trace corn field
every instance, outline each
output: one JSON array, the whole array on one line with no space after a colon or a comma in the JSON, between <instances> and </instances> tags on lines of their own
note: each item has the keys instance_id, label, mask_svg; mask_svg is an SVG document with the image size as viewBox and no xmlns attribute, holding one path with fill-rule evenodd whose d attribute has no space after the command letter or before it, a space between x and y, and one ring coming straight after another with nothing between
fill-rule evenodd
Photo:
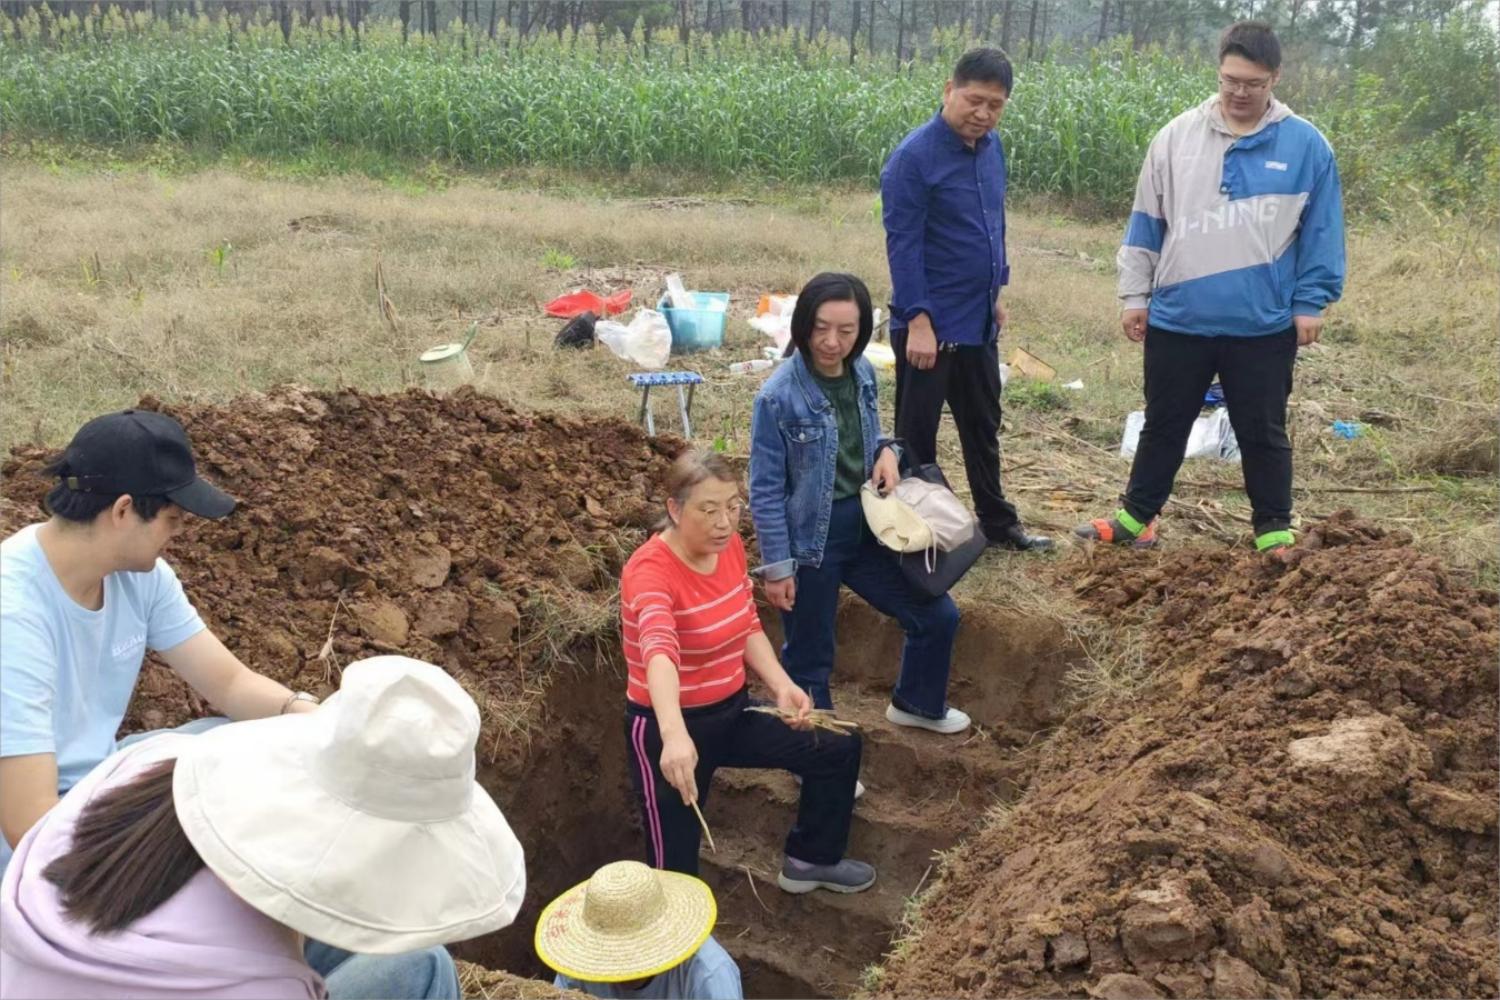
<instances>
[{"instance_id":1,"label":"corn field","mask_svg":"<svg viewBox=\"0 0 1500 1000\"><path fill-rule=\"evenodd\" d=\"M370 20L355 34L327 22L297 25L288 41L271 21L232 32L205 16L167 22L112 13L97 24L56 18L45 33L33 14L9 25L0 48L0 126L9 137L39 135L106 144L177 142L262 156L349 148L485 168L523 165L611 171L670 169L736 178L873 184L887 154L910 129L936 112L947 71L968 40L935 37L932 57L896 70L890 60L849 54L847 43L798 33L699 35L683 46L671 30L607 37L590 28L531 39L524 48L460 28L404 40L396 22ZM1076 62L1038 61L1019 66L1012 100L1002 123L1013 191L1056 194L1118 208L1127 205L1145 145L1160 125L1213 91L1212 67L1120 46L1097 49Z\"/></svg>"}]
</instances>

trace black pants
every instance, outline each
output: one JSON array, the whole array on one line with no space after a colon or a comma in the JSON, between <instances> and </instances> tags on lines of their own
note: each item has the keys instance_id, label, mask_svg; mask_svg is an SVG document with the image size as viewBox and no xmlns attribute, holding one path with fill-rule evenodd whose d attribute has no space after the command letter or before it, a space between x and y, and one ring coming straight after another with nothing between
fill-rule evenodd
<instances>
[{"instance_id":1,"label":"black pants","mask_svg":"<svg viewBox=\"0 0 1500 1000\"><path fill-rule=\"evenodd\" d=\"M891 345L896 357L895 434L904 439L915 464L936 462L936 441L944 403L948 404L958 431L967 478L979 523L989 538L994 539L1020 520L1015 507L1003 496L999 439L1001 415L998 343L939 350L934 367L923 371L909 365L906 359L907 330L891 331Z\"/></svg>"},{"instance_id":2,"label":"black pants","mask_svg":"<svg viewBox=\"0 0 1500 1000\"><path fill-rule=\"evenodd\" d=\"M1167 502L1195 420L1201 411L1204 395L1217 373L1221 382L1229 418L1240 448L1245 487L1252 505L1254 531L1257 535L1291 527L1292 448L1286 433L1286 408L1297 350L1295 329L1258 337L1188 335L1149 327L1144 346L1146 416L1122 506L1142 524L1156 516Z\"/></svg>"},{"instance_id":3,"label":"black pants","mask_svg":"<svg viewBox=\"0 0 1500 1000\"><path fill-rule=\"evenodd\" d=\"M714 771L720 767L785 769L804 778L797 820L785 842L785 854L811 864L834 864L843 858L848 841L863 740L858 734L842 735L820 730L800 733L769 714L744 711L752 704L745 689L715 705L683 709L685 723L699 755L696 776L699 807L706 812ZM629 702L625 722L631 782L641 802L648 865L697 876L699 869L700 826L694 813L660 771L661 737L654 711Z\"/></svg>"}]
</instances>

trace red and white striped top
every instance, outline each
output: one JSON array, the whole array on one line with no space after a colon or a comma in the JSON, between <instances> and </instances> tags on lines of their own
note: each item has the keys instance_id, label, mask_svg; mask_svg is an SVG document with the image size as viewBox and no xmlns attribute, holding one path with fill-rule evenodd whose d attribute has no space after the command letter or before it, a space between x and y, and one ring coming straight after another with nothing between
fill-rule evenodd
<instances>
[{"instance_id":1,"label":"red and white striped top","mask_svg":"<svg viewBox=\"0 0 1500 1000\"><path fill-rule=\"evenodd\" d=\"M623 648L628 668L627 697L633 703L650 707L645 668L655 654L666 655L678 668L682 708L712 705L739 692L745 683L744 655L749 636L763 629L756 611L743 543L737 534L721 554L715 572L705 575L688 567L657 534L640 547L627 562L621 576L621 611Z\"/></svg>"}]
</instances>

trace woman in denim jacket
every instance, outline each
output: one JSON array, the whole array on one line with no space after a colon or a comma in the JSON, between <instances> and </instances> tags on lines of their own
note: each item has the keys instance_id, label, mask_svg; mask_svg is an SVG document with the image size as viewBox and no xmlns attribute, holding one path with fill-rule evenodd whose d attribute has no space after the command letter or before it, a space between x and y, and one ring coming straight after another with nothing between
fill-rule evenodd
<instances>
[{"instance_id":1,"label":"woman in denim jacket","mask_svg":"<svg viewBox=\"0 0 1500 1000\"><path fill-rule=\"evenodd\" d=\"M752 422L749 502L763 561L761 569L769 602L782 612L785 638L781 661L790 677L810 693L816 708L833 708L829 686L835 658L835 621L840 585L845 585L881 612L898 620L907 634L899 675L886 716L891 722L946 733L959 733L971 725L969 715L945 703L958 611L950 597L929 598L909 585L893 552L881 546L867 529L858 492L866 480L885 493L899 481L897 445L880 433L875 370L862 354L872 335L873 312L867 287L854 275L822 273L800 291L792 318L788 358L768 379L755 399Z\"/></svg>"}]
</instances>

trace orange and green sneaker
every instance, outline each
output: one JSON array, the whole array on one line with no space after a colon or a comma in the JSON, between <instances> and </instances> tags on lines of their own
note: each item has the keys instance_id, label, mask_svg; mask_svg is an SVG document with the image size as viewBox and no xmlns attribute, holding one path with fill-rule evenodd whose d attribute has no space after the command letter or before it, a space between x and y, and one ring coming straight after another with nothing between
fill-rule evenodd
<instances>
[{"instance_id":1,"label":"orange and green sneaker","mask_svg":"<svg viewBox=\"0 0 1500 1000\"><path fill-rule=\"evenodd\" d=\"M1073 531L1079 538L1116 545L1127 545L1142 549L1154 547L1157 542L1157 519L1153 518L1144 524L1129 514L1125 509L1121 507L1111 518L1099 518L1078 526Z\"/></svg>"},{"instance_id":2,"label":"orange and green sneaker","mask_svg":"<svg viewBox=\"0 0 1500 1000\"><path fill-rule=\"evenodd\" d=\"M1265 532L1255 536L1255 546L1258 553L1268 553L1286 549L1292 547L1295 543L1295 538L1291 530L1283 529Z\"/></svg>"}]
</instances>

